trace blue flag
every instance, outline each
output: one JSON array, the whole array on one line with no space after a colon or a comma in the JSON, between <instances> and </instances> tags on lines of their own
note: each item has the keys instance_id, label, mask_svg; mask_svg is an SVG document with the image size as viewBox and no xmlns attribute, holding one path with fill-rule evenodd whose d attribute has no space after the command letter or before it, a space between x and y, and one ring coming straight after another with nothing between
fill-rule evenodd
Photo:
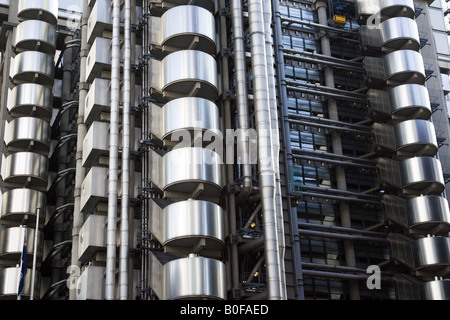
<instances>
[{"instance_id":1,"label":"blue flag","mask_svg":"<svg viewBox=\"0 0 450 320\"><path fill-rule=\"evenodd\" d=\"M22 293L24 285L24 279L27 272L27 243L26 228L24 232L24 237L23 248L21 258L21 271L19 284L18 291L18 295L20 295Z\"/></svg>"}]
</instances>

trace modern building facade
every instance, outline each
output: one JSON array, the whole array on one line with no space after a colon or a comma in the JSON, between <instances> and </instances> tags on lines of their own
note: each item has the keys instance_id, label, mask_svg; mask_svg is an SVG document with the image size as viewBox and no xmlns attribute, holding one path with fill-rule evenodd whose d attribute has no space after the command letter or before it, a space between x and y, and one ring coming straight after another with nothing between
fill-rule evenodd
<instances>
[{"instance_id":1,"label":"modern building facade","mask_svg":"<svg viewBox=\"0 0 450 320\"><path fill-rule=\"evenodd\" d=\"M24 286L18 298L48 300L175 300L179 299L362 300L437 300L450 298L450 215L447 194L449 172L449 118L446 107L450 61L448 42L442 43L444 16L440 1L384 0L327 1L323 0L187 0L84 0L77 3L52 0L0 1L1 92L1 143L0 299L17 299L22 278Z\"/></svg>"}]
</instances>

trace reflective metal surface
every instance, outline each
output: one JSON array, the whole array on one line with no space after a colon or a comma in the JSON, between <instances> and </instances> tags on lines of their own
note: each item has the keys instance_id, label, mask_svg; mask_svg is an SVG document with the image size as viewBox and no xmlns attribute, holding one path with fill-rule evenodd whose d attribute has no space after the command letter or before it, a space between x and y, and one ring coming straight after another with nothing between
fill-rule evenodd
<instances>
[{"instance_id":1,"label":"reflective metal surface","mask_svg":"<svg viewBox=\"0 0 450 320\"><path fill-rule=\"evenodd\" d=\"M163 266L163 286L161 300L167 300L196 299L226 299L225 265L220 260L192 256L194 257L183 258L170 261Z\"/></svg>"},{"instance_id":2,"label":"reflective metal surface","mask_svg":"<svg viewBox=\"0 0 450 320\"><path fill-rule=\"evenodd\" d=\"M398 154L402 156L435 156L438 150L438 146L435 129L432 122L424 120L409 120L401 122L394 126L395 136Z\"/></svg>"},{"instance_id":3,"label":"reflective metal surface","mask_svg":"<svg viewBox=\"0 0 450 320\"><path fill-rule=\"evenodd\" d=\"M443 280L438 280L430 281L426 282L423 286L423 295L426 300L450 300L450 279L441 279Z\"/></svg>"},{"instance_id":4,"label":"reflective metal surface","mask_svg":"<svg viewBox=\"0 0 450 320\"><path fill-rule=\"evenodd\" d=\"M409 199L405 199L392 195L384 195L382 201L387 219L401 226L412 234L420 234L425 235L429 234L440 235L447 235L450 230L450 215L447 200L440 196L431 195L414 197Z\"/></svg>"},{"instance_id":5,"label":"reflective metal surface","mask_svg":"<svg viewBox=\"0 0 450 320\"><path fill-rule=\"evenodd\" d=\"M21 118L17 118L11 121L7 126L7 130L5 133L5 141L6 145L10 151L27 151L39 153L44 155L48 155L50 148L50 123L40 119L32 117L23 117Z\"/></svg>"},{"instance_id":6,"label":"reflective metal surface","mask_svg":"<svg viewBox=\"0 0 450 320\"><path fill-rule=\"evenodd\" d=\"M384 61L386 77L386 80L390 81L394 81L402 84L407 83L424 84L426 78L425 75L425 70L422 56L419 52L412 50L399 50L387 54L383 57Z\"/></svg>"},{"instance_id":7,"label":"reflective metal surface","mask_svg":"<svg viewBox=\"0 0 450 320\"><path fill-rule=\"evenodd\" d=\"M400 16L408 17L412 19L414 16L415 11L414 4L413 0L357 0L357 5L358 15L363 15L370 16L375 14L380 13L382 18L385 19Z\"/></svg>"},{"instance_id":8,"label":"reflective metal surface","mask_svg":"<svg viewBox=\"0 0 450 320\"><path fill-rule=\"evenodd\" d=\"M1 217L2 221L6 220L11 221L21 222L25 215L29 216L30 222L35 227L35 221L37 208L45 208L46 202L46 194L36 190L22 188L20 189L14 189L4 192L2 196L1 211ZM45 216L43 210L40 211L40 220L43 221Z\"/></svg>"},{"instance_id":9,"label":"reflective metal surface","mask_svg":"<svg viewBox=\"0 0 450 320\"><path fill-rule=\"evenodd\" d=\"M404 17L396 17L384 21L380 23L381 39L381 46L386 47L393 49L399 49L403 50L408 49L417 51L420 47L420 39L416 22L412 19Z\"/></svg>"},{"instance_id":10,"label":"reflective metal surface","mask_svg":"<svg viewBox=\"0 0 450 320\"><path fill-rule=\"evenodd\" d=\"M425 271L431 273L435 276L442 276L446 275L450 273L450 237L443 237L437 236L435 237L428 237L416 240L414 243L416 248L415 254L416 264L417 269L424 269L421 271Z\"/></svg>"},{"instance_id":11,"label":"reflective metal surface","mask_svg":"<svg viewBox=\"0 0 450 320\"><path fill-rule=\"evenodd\" d=\"M217 65L215 59L210 55L200 51L192 50L182 50L170 54L162 60L161 87L162 91L175 96L192 96L201 97L212 100L216 98L217 94Z\"/></svg>"},{"instance_id":12,"label":"reflective metal surface","mask_svg":"<svg viewBox=\"0 0 450 320\"><path fill-rule=\"evenodd\" d=\"M97 163L100 156L105 156L106 158L109 154L109 137L108 133L109 127L109 123L107 122L94 121L91 125L85 137L83 144L83 161L82 159L83 166L88 167L94 166Z\"/></svg>"},{"instance_id":13,"label":"reflective metal surface","mask_svg":"<svg viewBox=\"0 0 450 320\"><path fill-rule=\"evenodd\" d=\"M431 118L431 109L429 93L427 88L423 85L410 83L393 87L388 90L390 105L394 115L398 116L402 116L406 118L427 119Z\"/></svg>"},{"instance_id":14,"label":"reflective metal surface","mask_svg":"<svg viewBox=\"0 0 450 320\"><path fill-rule=\"evenodd\" d=\"M92 167L86 175L81 187L81 203L80 207L82 212L91 212L95 209L96 205L100 202L107 202L107 182L108 168L98 167Z\"/></svg>"},{"instance_id":15,"label":"reflective metal surface","mask_svg":"<svg viewBox=\"0 0 450 320\"><path fill-rule=\"evenodd\" d=\"M400 169L403 187L404 188L403 192L414 194L439 194L444 190L445 186L441 164L438 159L431 157L414 157L402 161L401 164Z\"/></svg>"},{"instance_id":16,"label":"reflective metal surface","mask_svg":"<svg viewBox=\"0 0 450 320\"><path fill-rule=\"evenodd\" d=\"M33 51L26 51L20 53L13 59L13 63L11 65L10 75L14 84L29 83L39 83L51 89L53 87L54 75L54 61L52 56L41 52Z\"/></svg>"},{"instance_id":17,"label":"reflective metal surface","mask_svg":"<svg viewBox=\"0 0 450 320\"><path fill-rule=\"evenodd\" d=\"M4 172L3 177L5 183L13 187L32 187L38 190L46 190L48 182L48 171L49 159L45 156L36 153L28 152L17 152L6 157Z\"/></svg>"},{"instance_id":18,"label":"reflective metal surface","mask_svg":"<svg viewBox=\"0 0 450 320\"><path fill-rule=\"evenodd\" d=\"M36 20L42 20L47 22L53 25L56 25L58 17L58 1L50 0L18 0L18 16L20 20L27 20L31 19Z\"/></svg>"},{"instance_id":19,"label":"reflective metal surface","mask_svg":"<svg viewBox=\"0 0 450 320\"><path fill-rule=\"evenodd\" d=\"M159 122L162 124L161 135L164 140L171 140L171 135L176 132L182 130L208 130L211 135L220 136L219 119L219 114L218 107L212 102L203 98L191 97L187 97L170 101L162 107L162 117Z\"/></svg>"},{"instance_id":20,"label":"reflective metal surface","mask_svg":"<svg viewBox=\"0 0 450 320\"><path fill-rule=\"evenodd\" d=\"M12 260L14 264L19 261L23 250L23 245L25 230L26 228L27 238L27 252L28 258L31 262L34 254L35 236L35 229L31 228L27 228L17 227L8 228L0 227L0 255L3 259L8 260ZM38 233L38 241L37 248L42 248L44 238L43 234L40 230ZM42 258L42 250L37 250L37 259Z\"/></svg>"},{"instance_id":21,"label":"reflective metal surface","mask_svg":"<svg viewBox=\"0 0 450 320\"><path fill-rule=\"evenodd\" d=\"M219 197L222 187L221 165L222 161L221 157L214 151L201 148L178 148L169 152L163 156L161 178L163 189L165 191L169 191L183 194L183 198L189 195L197 195L199 199L205 199L204 196L208 197ZM204 185L199 186L200 182Z\"/></svg>"},{"instance_id":22,"label":"reflective metal surface","mask_svg":"<svg viewBox=\"0 0 450 320\"><path fill-rule=\"evenodd\" d=\"M20 23L15 30L15 40L13 44L17 52L21 52L29 50L38 51L48 54L52 56L54 55L56 48L56 28L52 25L43 21L35 20L29 20Z\"/></svg>"},{"instance_id":23,"label":"reflective metal surface","mask_svg":"<svg viewBox=\"0 0 450 320\"><path fill-rule=\"evenodd\" d=\"M223 222L224 216L222 208L216 204L211 202L189 199L186 201L182 201L171 204L159 211L154 203L152 207L151 231L162 245L165 247L165 251L178 254L200 253L204 256L220 258L222 254L221 250L225 240Z\"/></svg>"},{"instance_id":24,"label":"reflective metal surface","mask_svg":"<svg viewBox=\"0 0 450 320\"><path fill-rule=\"evenodd\" d=\"M106 268L104 267L87 265L81 274L76 283L76 300L105 300L105 280L104 275Z\"/></svg>"},{"instance_id":25,"label":"reflective metal surface","mask_svg":"<svg viewBox=\"0 0 450 320\"><path fill-rule=\"evenodd\" d=\"M215 5L213 0L149 0L149 9L152 15L160 16L169 9L175 6L180 5L192 5L196 6L201 7L211 12L213 12Z\"/></svg>"},{"instance_id":26,"label":"reflective metal surface","mask_svg":"<svg viewBox=\"0 0 450 320\"><path fill-rule=\"evenodd\" d=\"M8 94L8 109L12 116L34 116L45 120L50 121L52 114L53 94L51 89L39 84L29 83L16 85Z\"/></svg>"},{"instance_id":27,"label":"reflective metal surface","mask_svg":"<svg viewBox=\"0 0 450 320\"><path fill-rule=\"evenodd\" d=\"M215 23L214 17L211 12L201 7L190 5L182 5L170 9L161 16L161 45L176 48L176 50L191 49L199 50L210 54L214 54L216 49L215 38L216 38ZM168 51L176 51L169 48Z\"/></svg>"},{"instance_id":28,"label":"reflective metal surface","mask_svg":"<svg viewBox=\"0 0 450 320\"><path fill-rule=\"evenodd\" d=\"M111 40L106 38L97 37L91 46L87 59L87 81L91 83L93 82L95 78L103 78L100 76L103 71L111 71L111 63L112 59L111 54Z\"/></svg>"},{"instance_id":29,"label":"reflective metal surface","mask_svg":"<svg viewBox=\"0 0 450 320\"><path fill-rule=\"evenodd\" d=\"M0 299L17 299L17 292L19 283L20 275L20 267L14 267L8 268L0 267ZM23 291L21 295L22 299L26 299L30 296L31 290L31 277L25 277L25 278ZM33 297L39 297L40 280L41 276L40 271L36 269L35 283ZM27 273L31 274L31 268L28 268Z\"/></svg>"}]
</instances>

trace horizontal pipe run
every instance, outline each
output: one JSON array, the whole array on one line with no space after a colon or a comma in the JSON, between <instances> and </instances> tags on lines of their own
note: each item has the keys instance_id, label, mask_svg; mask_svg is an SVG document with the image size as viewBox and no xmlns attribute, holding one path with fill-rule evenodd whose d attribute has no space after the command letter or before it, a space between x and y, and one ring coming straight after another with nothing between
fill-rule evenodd
<instances>
[{"instance_id":1,"label":"horizontal pipe run","mask_svg":"<svg viewBox=\"0 0 450 320\"><path fill-rule=\"evenodd\" d=\"M318 85L318 84L299 82L290 80L286 80L286 84L298 87L296 86L302 86L310 88L317 90L317 92L322 92L322 90L326 93L334 93L340 95L357 99L359 99L362 101L368 101L368 95L363 93L356 93L352 91L337 89L333 87Z\"/></svg>"},{"instance_id":2,"label":"horizontal pipe run","mask_svg":"<svg viewBox=\"0 0 450 320\"><path fill-rule=\"evenodd\" d=\"M308 21L301 20L289 18L282 16L281 17L282 22L288 22L289 24L293 24L293 23L305 25L313 28L317 28L334 32L341 34L345 33L355 35L353 36L358 36L359 30L359 28L355 29L349 29L351 30L345 29L340 29ZM286 26L282 24L282 28Z\"/></svg>"},{"instance_id":3,"label":"horizontal pipe run","mask_svg":"<svg viewBox=\"0 0 450 320\"><path fill-rule=\"evenodd\" d=\"M377 200L381 201L381 196L375 195L371 195L363 194L360 192L355 192L344 190L337 189L327 188L308 186L304 185L306 186L302 186L302 189L311 191L315 191L320 193L333 194L344 196L355 197L360 197L365 199L368 200L372 199L373 200Z\"/></svg>"},{"instance_id":4,"label":"horizontal pipe run","mask_svg":"<svg viewBox=\"0 0 450 320\"><path fill-rule=\"evenodd\" d=\"M318 224L306 223L299 222L297 226L304 228L304 229L308 229L325 230L337 232L345 232L353 234L359 234L374 237L386 238L387 234L380 232L364 230L361 230L352 228L344 227L329 225Z\"/></svg>"},{"instance_id":5,"label":"horizontal pipe run","mask_svg":"<svg viewBox=\"0 0 450 320\"><path fill-rule=\"evenodd\" d=\"M366 98L360 98L349 96L342 94L338 94L329 92L319 91L303 88L287 85L289 86L286 86L287 91L291 91L309 94L321 96L325 96L330 98L339 99L355 102L357 103L368 104L368 99Z\"/></svg>"},{"instance_id":6,"label":"horizontal pipe run","mask_svg":"<svg viewBox=\"0 0 450 320\"><path fill-rule=\"evenodd\" d=\"M339 196L330 194L326 194L313 192L309 192L301 191L301 196L304 197L309 197L324 198L332 200L350 202L357 202L366 204L370 204L381 205L381 201L376 201L364 199L353 197L343 196ZM299 196L292 193L291 192L291 197L295 198Z\"/></svg>"},{"instance_id":7,"label":"horizontal pipe run","mask_svg":"<svg viewBox=\"0 0 450 320\"><path fill-rule=\"evenodd\" d=\"M303 275L306 276L315 277L319 277L332 278L350 280L366 280L373 274L355 274L336 272L323 271L313 270L304 269L303 271ZM393 278L389 277L380 277L381 282L382 281L391 282Z\"/></svg>"},{"instance_id":8,"label":"horizontal pipe run","mask_svg":"<svg viewBox=\"0 0 450 320\"><path fill-rule=\"evenodd\" d=\"M357 167L365 169L374 170L376 169L376 166L364 165L365 164L352 163L348 161L346 161L334 160L321 157L314 157L305 155L297 154L294 153L293 156L296 159L323 163L327 163L338 166L344 166Z\"/></svg>"},{"instance_id":9,"label":"horizontal pipe run","mask_svg":"<svg viewBox=\"0 0 450 320\"><path fill-rule=\"evenodd\" d=\"M331 158L352 162L357 162L361 164L363 164L370 167L374 167L377 165L376 161L358 158L359 157L354 157L337 154L330 153L319 151L314 151L296 148L292 148L293 152L299 154L306 154L310 155L317 156L320 158Z\"/></svg>"},{"instance_id":10,"label":"horizontal pipe run","mask_svg":"<svg viewBox=\"0 0 450 320\"><path fill-rule=\"evenodd\" d=\"M290 113L289 118L297 120L305 120L309 122L319 123L323 123L328 125L332 125L338 127L346 128L351 129L357 131L363 132L366 134L373 134L372 132L372 128L361 124L359 123L350 123L337 120L330 119L316 116L312 116L300 114L296 114Z\"/></svg>"},{"instance_id":11,"label":"horizontal pipe run","mask_svg":"<svg viewBox=\"0 0 450 320\"><path fill-rule=\"evenodd\" d=\"M326 129L333 131L338 131L356 134L360 135L373 136L373 133L371 132L354 129L342 126L338 126L321 123L306 121L291 119L287 120L293 124L301 125L303 126L316 127Z\"/></svg>"},{"instance_id":12,"label":"horizontal pipe run","mask_svg":"<svg viewBox=\"0 0 450 320\"><path fill-rule=\"evenodd\" d=\"M319 59L337 63L340 64L355 68L360 68L361 70L364 66L363 63L357 62L353 60L347 60L330 56L308 51L302 51L290 48L282 48L283 52L287 52L291 54L295 54L313 57Z\"/></svg>"},{"instance_id":13,"label":"horizontal pipe run","mask_svg":"<svg viewBox=\"0 0 450 320\"><path fill-rule=\"evenodd\" d=\"M362 67L356 67L343 64L331 61L321 60L314 58L304 57L296 55L288 54L283 54L284 58L288 60L300 61L307 62L315 64L320 64L330 66L335 68L344 69L361 73L365 72L364 71Z\"/></svg>"},{"instance_id":14,"label":"horizontal pipe run","mask_svg":"<svg viewBox=\"0 0 450 320\"><path fill-rule=\"evenodd\" d=\"M302 236L313 236L320 237L337 239L342 240L363 241L382 242L387 242L387 238L372 237L361 235L345 234L329 232L321 231L316 231L304 229L299 229L299 234Z\"/></svg>"}]
</instances>

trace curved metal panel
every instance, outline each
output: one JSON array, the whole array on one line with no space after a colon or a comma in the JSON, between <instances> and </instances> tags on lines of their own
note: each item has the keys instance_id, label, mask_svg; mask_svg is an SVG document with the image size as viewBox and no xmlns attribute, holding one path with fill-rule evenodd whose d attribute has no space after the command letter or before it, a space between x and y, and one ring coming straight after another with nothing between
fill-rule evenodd
<instances>
[{"instance_id":1,"label":"curved metal panel","mask_svg":"<svg viewBox=\"0 0 450 320\"><path fill-rule=\"evenodd\" d=\"M428 237L416 240L415 242L416 252L415 250L416 258L416 268L424 271L425 268L427 272L432 272L436 276L442 276L448 273L450 269L450 238L437 236L435 237Z\"/></svg>"},{"instance_id":2,"label":"curved metal panel","mask_svg":"<svg viewBox=\"0 0 450 320\"><path fill-rule=\"evenodd\" d=\"M55 54L56 46L56 28L52 25L43 21L35 20L29 20L20 23L17 27L15 33L15 40L13 44L17 52L21 52L29 50L34 51L39 51L53 56Z\"/></svg>"},{"instance_id":3,"label":"curved metal panel","mask_svg":"<svg viewBox=\"0 0 450 320\"><path fill-rule=\"evenodd\" d=\"M11 90L8 97L8 109L12 116L18 117L21 116L32 116L44 119L45 120L50 121L52 114L53 95L52 90L42 85L38 84L27 83L18 85Z\"/></svg>"},{"instance_id":4,"label":"curved metal panel","mask_svg":"<svg viewBox=\"0 0 450 320\"><path fill-rule=\"evenodd\" d=\"M422 231L433 234L445 232L450 232L450 214L447 200L443 197L432 195L427 196L419 196L407 200L405 204L405 211L407 215L408 226L417 232Z\"/></svg>"},{"instance_id":5,"label":"curved metal panel","mask_svg":"<svg viewBox=\"0 0 450 320\"><path fill-rule=\"evenodd\" d=\"M393 52L389 53L384 56L384 60L386 76L386 80L391 81L402 83L407 83L424 84L426 78L424 65L422 57L419 52L412 50L398 50Z\"/></svg>"},{"instance_id":6,"label":"curved metal panel","mask_svg":"<svg viewBox=\"0 0 450 320\"><path fill-rule=\"evenodd\" d=\"M201 193L197 199L204 199L203 196L212 197L219 197L222 186L221 168L222 160L220 156L214 151L201 148L188 148L178 148L171 151L164 155L163 160L162 181L164 191L178 192L187 196L197 192ZM199 184L203 184L201 187Z\"/></svg>"},{"instance_id":7,"label":"curved metal panel","mask_svg":"<svg viewBox=\"0 0 450 320\"><path fill-rule=\"evenodd\" d=\"M210 54L214 54L216 50L216 41L215 22L213 14L205 9L197 6L189 5L182 5L170 9L161 16L162 36L161 34L162 46L178 48L178 50L191 49L199 50Z\"/></svg>"},{"instance_id":8,"label":"curved metal panel","mask_svg":"<svg viewBox=\"0 0 450 320\"><path fill-rule=\"evenodd\" d=\"M45 156L30 152L17 152L6 157L5 166L4 179L5 183L18 187L30 187L44 190L47 188L48 170L49 159Z\"/></svg>"},{"instance_id":9,"label":"curved metal panel","mask_svg":"<svg viewBox=\"0 0 450 320\"><path fill-rule=\"evenodd\" d=\"M163 300L200 299L226 299L226 290L225 267L221 261L202 257L191 257L179 259L171 261L164 265L164 273Z\"/></svg>"},{"instance_id":10,"label":"curved metal panel","mask_svg":"<svg viewBox=\"0 0 450 320\"><path fill-rule=\"evenodd\" d=\"M21 227L13 227L11 228L0 228L0 256L4 259L10 260L19 261L23 250L23 243L25 231L25 228ZM34 254L35 236L35 229L31 228L26 228L27 236L27 253L28 257L31 261ZM42 232L38 230L37 244L37 248L42 248L43 242L44 237ZM42 258L42 250L37 250L37 259Z\"/></svg>"},{"instance_id":11,"label":"curved metal panel","mask_svg":"<svg viewBox=\"0 0 450 320\"><path fill-rule=\"evenodd\" d=\"M401 122L394 126L394 128L397 150L400 155L413 156L435 156L438 150L438 147L435 130L433 123L425 120L410 120Z\"/></svg>"},{"instance_id":12,"label":"curved metal panel","mask_svg":"<svg viewBox=\"0 0 450 320\"><path fill-rule=\"evenodd\" d=\"M417 23L412 19L404 17L396 17L384 21L380 23L381 39L381 46L393 49L402 50L406 49L418 51L420 47L420 39L418 31Z\"/></svg>"},{"instance_id":13,"label":"curved metal panel","mask_svg":"<svg viewBox=\"0 0 450 320\"><path fill-rule=\"evenodd\" d=\"M169 205L163 209L158 218L153 220L159 220L159 226L154 226L154 234L159 236L159 241L165 246L169 246L173 249L165 251L169 252L189 254L197 250L204 256L210 256L207 251L221 250L225 240L224 231L224 222L223 209L217 204L205 201L189 199L190 200L177 202ZM214 255L221 255L221 251L217 251Z\"/></svg>"},{"instance_id":14,"label":"curved metal panel","mask_svg":"<svg viewBox=\"0 0 450 320\"><path fill-rule=\"evenodd\" d=\"M5 137L5 143L10 151L29 151L38 153L48 155L50 148L50 123L40 119L32 117L23 117L21 118L17 118L11 121L8 125L8 131Z\"/></svg>"},{"instance_id":15,"label":"curved metal panel","mask_svg":"<svg viewBox=\"0 0 450 320\"><path fill-rule=\"evenodd\" d=\"M17 267L6 268L0 267L0 299L16 299L20 276L21 268ZM23 291L21 296L24 297L30 296L31 290L31 277L26 276L24 282L24 286ZM39 298L39 287L41 274L40 274L39 270L36 270L35 279L35 283L33 297ZM27 272L31 274L31 268L29 268Z\"/></svg>"},{"instance_id":16,"label":"curved metal panel","mask_svg":"<svg viewBox=\"0 0 450 320\"><path fill-rule=\"evenodd\" d=\"M20 20L30 20L28 19L37 20L42 20L56 26L58 18L58 1L50 0L18 0L18 16Z\"/></svg>"},{"instance_id":17,"label":"curved metal panel","mask_svg":"<svg viewBox=\"0 0 450 320\"><path fill-rule=\"evenodd\" d=\"M426 282L423 286L424 298L427 300L450 300L450 280L448 279L443 279L441 280L437 280Z\"/></svg>"},{"instance_id":18,"label":"curved metal panel","mask_svg":"<svg viewBox=\"0 0 450 320\"><path fill-rule=\"evenodd\" d=\"M162 60L162 68L161 79L162 91L169 95L188 96L192 96L201 97L213 100L217 97L217 67L215 59L210 55L200 51L194 50L182 50L170 54Z\"/></svg>"},{"instance_id":19,"label":"curved metal panel","mask_svg":"<svg viewBox=\"0 0 450 320\"><path fill-rule=\"evenodd\" d=\"M374 15L378 13L385 19L401 16L405 17L414 18L415 10L414 4L413 0L357 0L357 5L358 15Z\"/></svg>"},{"instance_id":20,"label":"curved metal panel","mask_svg":"<svg viewBox=\"0 0 450 320\"><path fill-rule=\"evenodd\" d=\"M428 90L425 86L418 84L404 84L389 89L388 92L391 109L394 116L412 119L412 118L419 119L429 119L431 116L431 105Z\"/></svg>"},{"instance_id":21,"label":"curved metal panel","mask_svg":"<svg viewBox=\"0 0 450 320\"><path fill-rule=\"evenodd\" d=\"M201 7L211 12L213 12L215 8L215 4L213 0L149 0L149 9L152 15L160 16L170 8L177 6L184 5L192 5L196 6Z\"/></svg>"},{"instance_id":22,"label":"curved metal panel","mask_svg":"<svg viewBox=\"0 0 450 320\"><path fill-rule=\"evenodd\" d=\"M445 186L441 164L438 159L431 157L416 157L408 159L402 161L400 166L401 176L403 188L403 192L414 194L439 194L444 190Z\"/></svg>"},{"instance_id":23,"label":"curved metal panel","mask_svg":"<svg viewBox=\"0 0 450 320\"><path fill-rule=\"evenodd\" d=\"M14 58L14 62L11 66L11 74L10 74L14 84L29 83L39 83L51 89L53 87L54 79L54 61L51 55L35 51L27 51L20 53Z\"/></svg>"},{"instance_id":24,"label":"curved metal panel","mask_svg":"<svg viewBox=\"0 0 450 320\"><path fill-rule=\"evenodd\" d=\"M206 99L194 97L186 97L173 100L164 105L162 109L162 117L161 121L162 125L162 139L170 139L172 134L180 130L190 130L194 129L199 130L209 130L214 136L220 136L219 117L218 107L211 101Z\"/></svg>"},{"instance_id":25,"label":"curved metal panel","mask_svg":"<svg viewBox=\"0 0 450 320\"><path fill-rule=\"evenodd\" d=\"M26 214L28 217L31 224L35 226L37 208L45 209L46 201L46 194L36 190L22 188L20 189L15 189L7 191L2 195L1 213L1 219L3 220L21 222ZM45 221L44 209L40 211L40 221Z\"/></svg>"}]
</instances>

